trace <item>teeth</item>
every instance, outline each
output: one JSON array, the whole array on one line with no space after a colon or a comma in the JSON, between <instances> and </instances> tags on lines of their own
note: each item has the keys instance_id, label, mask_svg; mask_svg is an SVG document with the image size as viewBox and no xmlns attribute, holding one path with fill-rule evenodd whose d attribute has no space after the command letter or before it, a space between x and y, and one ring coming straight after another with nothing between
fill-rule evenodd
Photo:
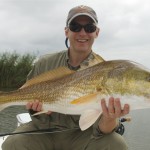
<instances>
[{"instance_id":1,"label":"teeth","mask_svg":"<svg viewBox=\"0 0 150 150\"><path fill-rule=\"evenodd\" d=\"M81 39L77 41L81 42L86 42L88 40L84 39Z\"/></svg>"}]
</instances>

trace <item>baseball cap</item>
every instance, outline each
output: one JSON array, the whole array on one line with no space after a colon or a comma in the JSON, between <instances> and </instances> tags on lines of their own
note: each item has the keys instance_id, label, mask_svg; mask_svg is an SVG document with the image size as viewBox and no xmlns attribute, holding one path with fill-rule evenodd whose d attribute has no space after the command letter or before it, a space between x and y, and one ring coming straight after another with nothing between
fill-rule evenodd
<instances>
[{"instance_id":1,"label":"baseball cap","mask_svg":"<svg viewBox=\"0 0 150 150\"><path fill-rule=\"evenodd\" d=\"M81 6L77 6L73 8L69 11L68 16L66 22L67 27L71 22L72 20L78 16L84 15L90 17L94 22L95 23L96 23L97 25L98 21L96 13L91 7L83 5L79 5Z\"/></svg>"}]
</instances>

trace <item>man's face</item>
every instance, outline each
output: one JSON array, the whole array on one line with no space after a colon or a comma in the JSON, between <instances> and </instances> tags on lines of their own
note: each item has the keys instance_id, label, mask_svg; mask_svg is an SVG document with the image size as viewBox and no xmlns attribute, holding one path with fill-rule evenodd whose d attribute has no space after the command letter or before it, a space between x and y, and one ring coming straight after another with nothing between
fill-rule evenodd
<instances>
[{"instance_id":1,"label":"man's face","mask_svg":"<svg viewBox=\"0 0 150 150\"><path fill-rule=\"evenodd\" d=\"M83 27L81 30L82 31L76 32L71 31L69 28L66 28L65 34L66 32L66 37L68 37L70 44L70 50L76 52L85 52L89 53L91 51L94 40L98 35L99 31L99 29L97 28L95 29L97 30L91 33L86 32ZM71 22L76 23L82 25L93 24L93 23L92 19L86 16L80 16L78 17L77 17Z\"/></svg>"}]
</instances>

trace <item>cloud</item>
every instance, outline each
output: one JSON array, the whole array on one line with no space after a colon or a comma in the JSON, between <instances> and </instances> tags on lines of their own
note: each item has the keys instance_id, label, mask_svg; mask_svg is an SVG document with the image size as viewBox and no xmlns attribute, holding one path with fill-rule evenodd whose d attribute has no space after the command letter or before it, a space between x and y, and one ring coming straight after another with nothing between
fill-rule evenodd
<instances>
[{"instance_id":1,"label":"cloud","mask_svg":"<svg viewBox=\"0 0 150 150\"><path fill-rule=\"evenodd\" d=\"M128 0L124 1L116 0L111 1L109 0L102 1L92 0L94 1L88 0L73 1L67 0L1 0L0 5L0 23L1 21L0 30L0 51L11 51L15 50L21 53L28 52L37 52L37 51L41 54L62 50L66 48L64 43L65 39L64 30L66 19L67 14L69 10L73 7L81 4L88 5L94 8L97 13L99 20L99 26L101 30L100 34L94 45L93 49L97 52L101 54L105 57L109 59L114 58L127 58L137 60L149 66L150 66L150 62L148 60L150 44L149 42L150 36L150 32L149 28L150 24L150 4L149 0Z\"/></svg>"}]
</instances>

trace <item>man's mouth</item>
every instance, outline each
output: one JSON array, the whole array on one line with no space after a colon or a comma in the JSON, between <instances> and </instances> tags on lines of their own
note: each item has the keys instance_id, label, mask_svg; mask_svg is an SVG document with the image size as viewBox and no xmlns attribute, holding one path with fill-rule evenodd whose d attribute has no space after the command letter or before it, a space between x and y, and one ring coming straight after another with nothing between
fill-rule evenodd
<instances>
[{"instance_id":1,"label":"man's mouth","mask_svg":"<svg viewBox=\"0 0 150 150\"><path fill-rule=\"evenodd\" d=\"M88 41L88 39L79 39L76 41L83 43Z\"/></svg>"}]
</instances>

